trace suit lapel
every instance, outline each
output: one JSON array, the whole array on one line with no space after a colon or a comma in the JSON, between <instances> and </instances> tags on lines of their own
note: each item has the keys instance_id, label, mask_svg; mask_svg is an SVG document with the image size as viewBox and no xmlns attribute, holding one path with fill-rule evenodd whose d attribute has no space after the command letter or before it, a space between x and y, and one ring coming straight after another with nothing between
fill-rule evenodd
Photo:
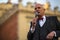
<instances>
[{"instance_id":1,"label":"suit lapel","mask_svg":"<svg viewBox=\"0 0 60 40\"><path fill-rule=\"evenodd\" d=\"M46 20L42 27L46 26L44 27L46 27L48 23L48 17L46 17Z\"/></svg>"}]
</instances>

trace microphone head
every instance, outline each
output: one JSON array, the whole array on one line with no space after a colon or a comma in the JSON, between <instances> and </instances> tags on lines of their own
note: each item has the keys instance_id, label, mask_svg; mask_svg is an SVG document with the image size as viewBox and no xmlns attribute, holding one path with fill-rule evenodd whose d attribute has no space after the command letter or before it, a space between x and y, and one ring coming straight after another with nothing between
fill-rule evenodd
<instances>
[{"instance_id":1,"label":"microphone head","mask_svg":"<svg viewBox=\"0 0 60 40\"><path fill-rule=\"evenodd\" d=\"M35 12L35 17L38 17L39 15L39 13L37 12Z\"/></svg>"}]
</instances>

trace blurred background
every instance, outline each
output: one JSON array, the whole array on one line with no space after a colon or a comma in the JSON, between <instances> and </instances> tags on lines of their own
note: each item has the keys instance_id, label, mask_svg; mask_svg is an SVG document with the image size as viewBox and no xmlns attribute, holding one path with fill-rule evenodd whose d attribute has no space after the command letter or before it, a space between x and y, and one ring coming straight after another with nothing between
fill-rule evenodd
<instances>
[{"instance_id":1,"label":"blurred background","mask_svg":"<svg viewBox=\"0 0 60 40\"><path fill-rule=\"evenodd\" d=\"M60 0L0 0L0 33L1 37L0 35L0 40L27 40L27 34L29 30L30 22L32 19L32 17L33 19L35 15L34 14L34 6L36 3L40 3L43 4L45 9L46 9L45 14L47 16L57 16L59 21L60 21L60 7L59 3L60 5ZM58 37L58 39L59 39L59 38Z\"/></svg>"}]
</instances>

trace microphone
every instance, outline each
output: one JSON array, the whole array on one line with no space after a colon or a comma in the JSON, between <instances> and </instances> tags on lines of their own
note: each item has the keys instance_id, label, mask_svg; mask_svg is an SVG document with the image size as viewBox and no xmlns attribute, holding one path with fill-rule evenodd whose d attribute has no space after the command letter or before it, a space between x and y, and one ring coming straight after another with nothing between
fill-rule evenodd
<instances>
[{"instance_id":1,"label":"microphone","mask_svg":"<svg viewBox=\"0 0 60 40\"><path fill-rule=\"evenodd\" d=\"M39 13L37 12L35 12L35 17L38 17L39 15Z\"/></svg>"},{"instance_id":2,"label":"microphone","mask_svg":"<svg viewBox=\"0 0 60 40\"><path fill-rule=\"evenodd\" d=\"M35 17L36 19L39 15L39 13L37 12L35 12ZM31 21L30 25L31 23L30 27L32 27L32 25L36 23L31 24L33 23Z\"/></svg>"}]
</instances>

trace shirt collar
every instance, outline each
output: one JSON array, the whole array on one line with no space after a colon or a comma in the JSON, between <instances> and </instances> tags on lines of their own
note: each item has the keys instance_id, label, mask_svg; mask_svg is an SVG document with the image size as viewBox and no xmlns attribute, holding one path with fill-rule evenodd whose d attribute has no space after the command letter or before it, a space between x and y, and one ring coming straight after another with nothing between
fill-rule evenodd
<instances>
[{"instance_id":1,"label":"shirt collar","mask_svg":"<svg viewBox=\"0 0 60 40\"><path fill-rule=\"evenodd\" d=\"M45 19L46 17L47 16L43 15L42 18Z\"/></svg>"}]
</instances>

